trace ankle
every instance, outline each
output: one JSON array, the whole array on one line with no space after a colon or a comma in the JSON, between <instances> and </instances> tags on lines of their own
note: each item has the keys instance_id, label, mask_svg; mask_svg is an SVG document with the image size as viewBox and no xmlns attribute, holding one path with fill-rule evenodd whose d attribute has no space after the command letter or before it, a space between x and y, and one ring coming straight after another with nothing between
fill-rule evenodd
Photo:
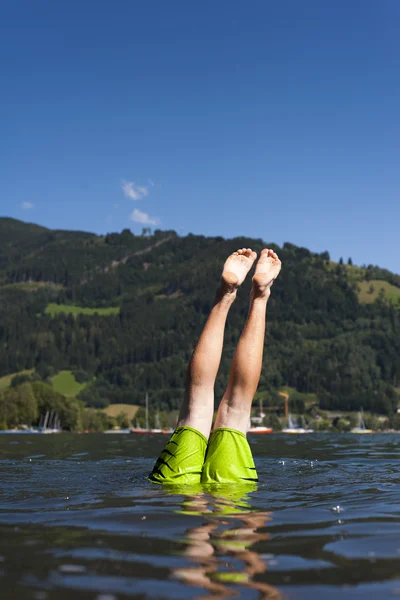
<instances>
[{"instance_id":1,"label":"ankle","mask_svg":"<svg viewBox=\"0 0 400 600\"><path fill-rule=\"evenodd\" d=\"M264 304L266 305L270 297L271 293L270 287L266 288L261 288L257 286L253 286L250 294L251 300L252 303L256 302L260 304Z\"/></svg>"},{"instance_id":2,"label":"ankle","mask_svg":"<svg viewBox=\"0 0 400 600\"><path fill-rule=\"evenodd\" d=\"M219 303L221 302L225 303L232 304L236 298L237 292L237 287L228 284L221 279L221 283L217 289L215 299L215 303Z\"/></svg>"},{"instance_id":3,"label":"ankle","mask_svg":"<svg viewBox=\"0 0 400 600\"><path fill-rule=\"evenodd\" d=\"M252 288L251 295L252 299L263 299L268 301L271 293L271 287L274 281L264 275L265 274L254 275L252 282Z\"/></svg>"}]
</instances>

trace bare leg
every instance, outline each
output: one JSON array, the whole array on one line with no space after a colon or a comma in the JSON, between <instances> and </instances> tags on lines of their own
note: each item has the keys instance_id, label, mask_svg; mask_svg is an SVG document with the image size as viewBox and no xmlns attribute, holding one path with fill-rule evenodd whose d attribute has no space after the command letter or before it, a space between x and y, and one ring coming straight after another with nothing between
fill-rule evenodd
<instances>
[{"instance_id":1,"label":"bare leg","mask_svg":"<svg viewBox=\"0 0 400 600\"><path fill-rule=\"evenodd\" d=\"M266 311L267 304L270 294L271 285L280 272L281 262L275 253L271 250L266 249L262 252L255 271L251 295L249 314L235 353L231 367L228 385L219 408L214 428L227 427L246 433L249 421L252 401L258 385L261 371L265 331Z\"/></svg>"},{"instance_id":2,"label":"bare leg","mask_svg":"<svg viewBox=\"0 0 400 600\"><path fill-rule=\"evenodd\" d=\"M214 407L214 386L221 358L225 325L229 310L236 296L238 286L242 283L253 264L257 254L250 249L243 248L231 255L225 263L220 286L218 290L214 304L203 331L197 343L188 368L184 401L179 415L178 426L189 426L199 431L208 438L211 429Z\"/></svg>"}]
</instances>

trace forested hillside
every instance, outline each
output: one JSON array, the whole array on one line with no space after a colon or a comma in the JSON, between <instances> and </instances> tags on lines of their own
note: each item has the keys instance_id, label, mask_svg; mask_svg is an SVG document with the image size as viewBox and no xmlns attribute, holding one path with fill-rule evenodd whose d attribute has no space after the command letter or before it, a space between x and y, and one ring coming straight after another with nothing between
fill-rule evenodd
<instances>
[{"instance_id":1,"label":"forested hillside","mask_svg":"<svg viewBox=\"0 0 400 600\"><path fill-rule=\"evenodd\" d=\"M282 274L274 285L269 307L264 362L259 394L267 404L276 390L286 386L317 395L321 407L348 410L364 409L389 414L394 411L398 401L397 387L400 377L400 276L374 266L362 268L332 263L327 252L319 255L287 243L281 249L270 240L242 238L226 239L190 235L180 238L173 230L135 236L128 230L103 236L83 232L55 231L3 217L0 221L0 376L27 370L46 380L63 370L71 370L88 383L78 396L90 406L100 407L112 403L143 404L146 391L152 406L167 410L177 408L181 401L187 361L210 308L222 265L227 255L239 247L246 246L259 251L265 246L275 248L283 263ZM231 357L246 316L250 278L240 291L228 319L225 348L216 390L217 399L223 393Z\"/></svg>"}]
</instances>

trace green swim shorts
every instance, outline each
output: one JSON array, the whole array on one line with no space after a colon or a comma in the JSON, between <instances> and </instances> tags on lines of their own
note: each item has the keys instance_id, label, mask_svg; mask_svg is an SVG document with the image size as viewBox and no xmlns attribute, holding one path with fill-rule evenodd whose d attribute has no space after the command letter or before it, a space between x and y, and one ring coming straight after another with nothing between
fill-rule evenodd
<instances>
[{"instance_id":1,"label":"green swim shorts","mask_svg":"<svg viewBox=\"0 0 400 600\"><path fill-rule=\"evenodd\" d=\"M242 482L257 482L258 478L251 451L246 437L243 433L233 429L225 428L219 428L212 431L208 441L199 431L190 427L178 427L175 431L156 462L152 472L149 477L153 482L171 484L204 484Z\"/></svg>"}]
</instances>

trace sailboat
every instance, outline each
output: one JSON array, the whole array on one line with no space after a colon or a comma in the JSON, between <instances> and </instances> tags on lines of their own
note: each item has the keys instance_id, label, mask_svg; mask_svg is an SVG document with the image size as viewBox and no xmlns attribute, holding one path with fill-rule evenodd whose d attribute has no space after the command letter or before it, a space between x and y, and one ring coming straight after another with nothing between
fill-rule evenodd
<instances>
[{"instance_id":1,"label":"sailboat","mask_svg":"<svg viewBox=\"0 0 400 600\"><path fill-rule=\"evenodd\" d=\"M41 415L40 420L38 428L38 433L45 434L59 433L62 431L60 425L60 420L57 413L53 411L47 411L43 419Z\"/></svg>"},{"instance_id":2,"label":"sailboat","mask_svg":"<svg viewBox=\"0 0 400 600\"><path fill-rule=\"evenodd\" d=\"M261 424L265 416L263 412L262 400L260 398L260 404L259 415L255 417L250 418L247 430L247 433L256 434L268 434L272 432L272 428L263 426Z\"/></svg>"},{"instance_id":3,"label":"sailboat","mask_svg":"<svg viewBox=\"0 0 400 600\"><path fill-rule=\"evenodd\" d=\"M300 427L297 424L289 412L288 421L288 427L283 429L282 428L282 433L293 434L300 434L311 433L314 431L313 430Z\"/></svg>"},{"instance_id":4,"label":"sailboat","mask_svg":"<svg viewBox=\"0 0 400 600\"><path fill-rule=\"evenodd\" d=\"M134 434L146 434L165 433L160 427L159 417L159 413L157 411L155 418L155 422L156 428L149 428L149 418L148 397L148 393L146 393L145 400L145 428L138 427L138 422L136 422L136 427L130 429L130 432Z\"/></svg>"},{"instance_id":5,"label":"sailboat","mask_svg":"<svg viewBox=\"0 0 400 600\"><path fill-rule=\"evenodd\" d=\"M363 410L361 407L358 417L358 426L352 429L351 428L351 433L362 434L367 434L374 433L374 431L366 428L363 416Z\"/></svg>"},{"instance_id":6,"label":"sailboat","mask_svg":"<svg viewBox=\"0 0 400 600\"><path fill-rule=\"evenodd\" d=\"M158 410L155 416L155 428L151 429L150 432L153 433L163 433L163 431L160 425L160 418Z\"/></svg>"}]
</instances>

